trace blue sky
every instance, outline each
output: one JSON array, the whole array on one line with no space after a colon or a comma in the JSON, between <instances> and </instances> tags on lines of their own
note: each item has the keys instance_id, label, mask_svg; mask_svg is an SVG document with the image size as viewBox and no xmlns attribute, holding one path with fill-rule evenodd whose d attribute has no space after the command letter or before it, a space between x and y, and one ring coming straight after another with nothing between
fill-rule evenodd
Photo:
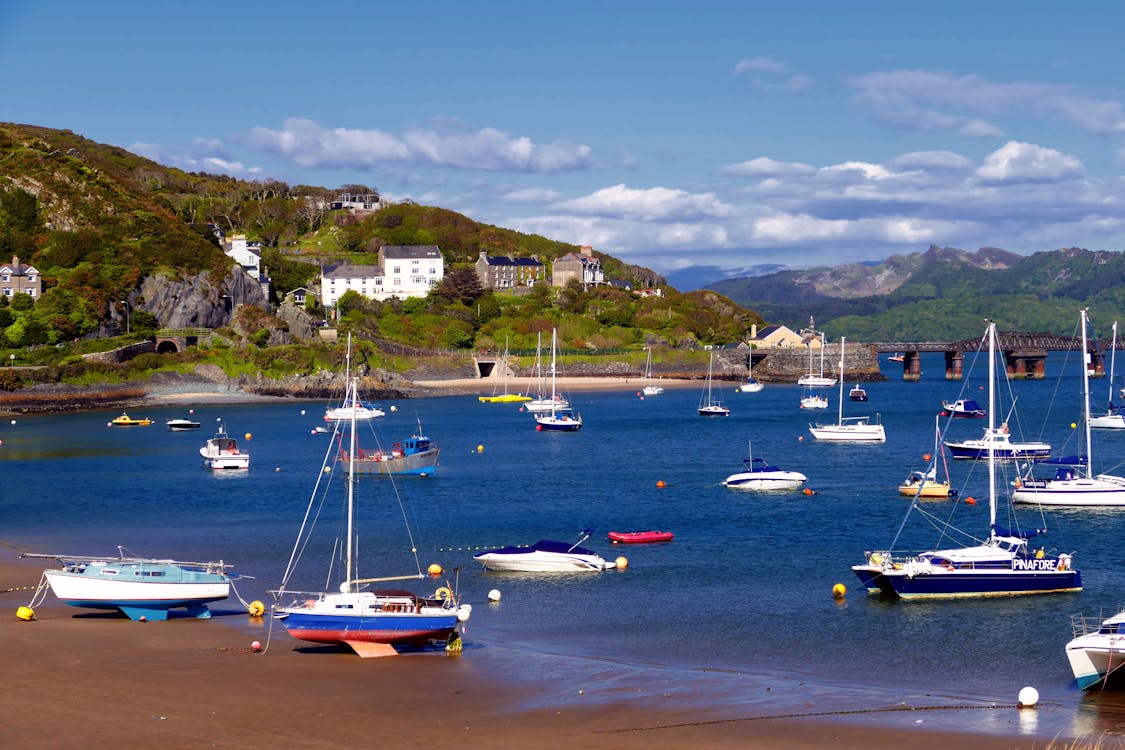
<instances>
[{"instance_id":1,"label":"blue sky","mask_svg":"<svg viewBox=\"0 0 1125 750\"><path fill-rule=\"evenodd\" d=\"M330 187L363 182L390 197L453 209L485 222L585 245L666 274L693 265L716 265L733 275L763 263L799 268L923 251L931 244L969 249L992 245L1024 254L1070 246L1119 251L1125 244L1125 44L1125 4L1110 2L779 3L723 2L417 2L411 3L91 2L0 0L0 120L67 129L183 169Z\"/></svg>"}]
</instances>

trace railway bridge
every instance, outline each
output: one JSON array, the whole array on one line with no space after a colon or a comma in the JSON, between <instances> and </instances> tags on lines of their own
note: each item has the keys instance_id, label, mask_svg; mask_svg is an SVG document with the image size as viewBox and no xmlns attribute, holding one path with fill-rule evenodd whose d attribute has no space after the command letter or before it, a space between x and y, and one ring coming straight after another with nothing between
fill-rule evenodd
<instances>
[{"instance_id":1,"label":"railway bridge","mask_svg":"<svg viewBox=\"0 0 1125 750\"><path fill-rule=\"evenodd\" d=\"M1046 357L1049 351L1079 351L1082 345L1080 338L1044 333L1009 332L998 334L998 343L1009 378L1039 379L1044 377ZM963 361L966 353L987 349L987 340L982 337L953 342L881 342L870 344L881 354L890 353L902 357L904 380L919 380L922 374L919 354L925 352L942 352L945 356L945 377L951 380L960 380L963 375ZM1105 376L1104 353L1107 347L1101 342L1092 339L1087 342L1088 365L1093 378Z\"/></svg>"}]
</instances>

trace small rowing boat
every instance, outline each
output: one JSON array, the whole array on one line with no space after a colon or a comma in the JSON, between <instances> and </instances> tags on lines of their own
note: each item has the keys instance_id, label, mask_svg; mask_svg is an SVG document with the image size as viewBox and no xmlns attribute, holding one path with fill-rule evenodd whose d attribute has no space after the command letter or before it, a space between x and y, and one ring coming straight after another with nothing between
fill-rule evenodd
<instances>
[{"instance_id":1,"label":"small rowing boat","mask_svg":"<svg viewBox=\"0 0 1125 750\"><path fill-rule=\"evenodd\" d=\"M607 534L609 540L613 543L646 543L671 541L675 535L671 532L652 530L648 531L628 532L618 532L612 531Z\"/></svg>"}]
</instances>

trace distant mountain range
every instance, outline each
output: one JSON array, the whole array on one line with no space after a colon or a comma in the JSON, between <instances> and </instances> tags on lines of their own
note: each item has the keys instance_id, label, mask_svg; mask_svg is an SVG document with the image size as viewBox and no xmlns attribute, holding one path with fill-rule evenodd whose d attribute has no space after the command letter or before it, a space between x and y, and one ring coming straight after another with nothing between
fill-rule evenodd
<instances>
[{"instance_id":1,"label":"distant mountain range","mask_svg":"<svg viewBox=\"0 0 1125 750\"><path fill-rule=\"evenodd\" d=\"M1074 333L1079 308L1088 306L1096 335L1108 337L1113 320L1125 320L1125 254L1070 248L1024 256L998 248L986 247L974 252L954 248L931 246L926 252L893 256L878 264L859 263L776 272L714 282L705 287L757 312L769 322L794 328L807 325L811 315L828 336L867 341L907 341L950 340L980 336L986 318L995 320L1000 330L1043 331L1068 335Z\"/></svg>"}]
</instances>

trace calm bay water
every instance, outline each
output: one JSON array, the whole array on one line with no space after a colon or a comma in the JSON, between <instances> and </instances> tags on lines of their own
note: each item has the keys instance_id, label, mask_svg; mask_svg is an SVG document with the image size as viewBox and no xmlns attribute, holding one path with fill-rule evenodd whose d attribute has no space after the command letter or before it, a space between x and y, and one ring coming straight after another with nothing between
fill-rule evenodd
<instances>
[{"instance_id":1,"label":"calm bay water","mask_svg":"<svg viewBox=\"0 0 1125 750\"><path fill-rule=\"evenodd\" d=\"M769 386L759 394L723 393L733 412L727 419L696 416L700 387L676 388L642 400L634 391L572 394L586 422L578 434L539 433L519 405L483 404L468 396L399 401L379 426L384 443L410 435L417 416L443 451L436 476L397 480L417 524L422 565L441 563L475 607L468 629L466 657L495 650L581 660L579 671L604 663L677 673L703 690L726 691L731 675L755 674L791 688L790 701L813 703L812 695L861 686L875 696L939 696L1012 703L1022 685L1037 686L1046 705L1031 733L1121 731L1122 703L1115 697L1081 695L1075 687L1062 649L1071 636L1069 615L1114 607L1124 602L1125 511L1020 509L1024 526L1048 525L1042 545L1074 553L1086 590L1076 594L960 602L891 602L864 594L850 570L866 550L888 546L909 504L895 488L933 447L934 416L942 400L956 398L963 384L944 381L942 357L924 357L922 382L903 383L899 365L884 365L890 382L869 384L870 403L845 403L845 414L881 413L889 441L882 446L816 444L807 433L808 420L835 421L838 390L831 388L828 412L801 411L797 386ZM134 409L130 415L152 417L158 423L148 428L109 428L110 412L20 419L0 425L0 456L8 483L0 499L2 537L24 550L81 554L107 554L121 544L136 554L198 560L224 558L255 579L238 583L243 598L270 601L265 591L278 585L329 438L310 434L324 405L293 403L194 406L201 431L171 434L161 425L187 408ZM571 537L584 527L596 531L587 544L607 557L628 556L625 571L552 577L484 572L471 559L476 549ZM1080 452L1080 372L1076 361L1052 355L1045 380L1014 383L1025 437L1042 437L1069 452ZM363 575L406 572L400 510L385 498L386 479L367 478L360 485L367 499L360 533L366 559ZM718 484L739 467L751 440L755 455L806 474L813 493L736 493ZM252 469L238 475L203 470L197 451L218 417L234 435L251 434ZM950 461L953 485L981 502L956 508L956 524L983 535L988 525L984 466ZM1125 434L1095 433L1095 470L1125 474ZM607 530L673 530L676 541L663 545L613 546L604 540ZM922 550L937 543L937 532L915 516L899 547ZM982 730L1013 731L1012 717L972 716ZM957 420L949 436L979 437L983 420ZM969 375L965 394L986 403L983 379ZM324 571L311 571L299 584L321 588ZM738 699L758 713L769 711L749 692ZM832 599L831 588L840 581L850 590L843 602ZM1095 404L1104 404L1107 383L1092 384ZM931 511L953 512L948 501L926 501ZM498 606L485 600L493 587L504 595Z\"/></svg>"}]
</instances>

